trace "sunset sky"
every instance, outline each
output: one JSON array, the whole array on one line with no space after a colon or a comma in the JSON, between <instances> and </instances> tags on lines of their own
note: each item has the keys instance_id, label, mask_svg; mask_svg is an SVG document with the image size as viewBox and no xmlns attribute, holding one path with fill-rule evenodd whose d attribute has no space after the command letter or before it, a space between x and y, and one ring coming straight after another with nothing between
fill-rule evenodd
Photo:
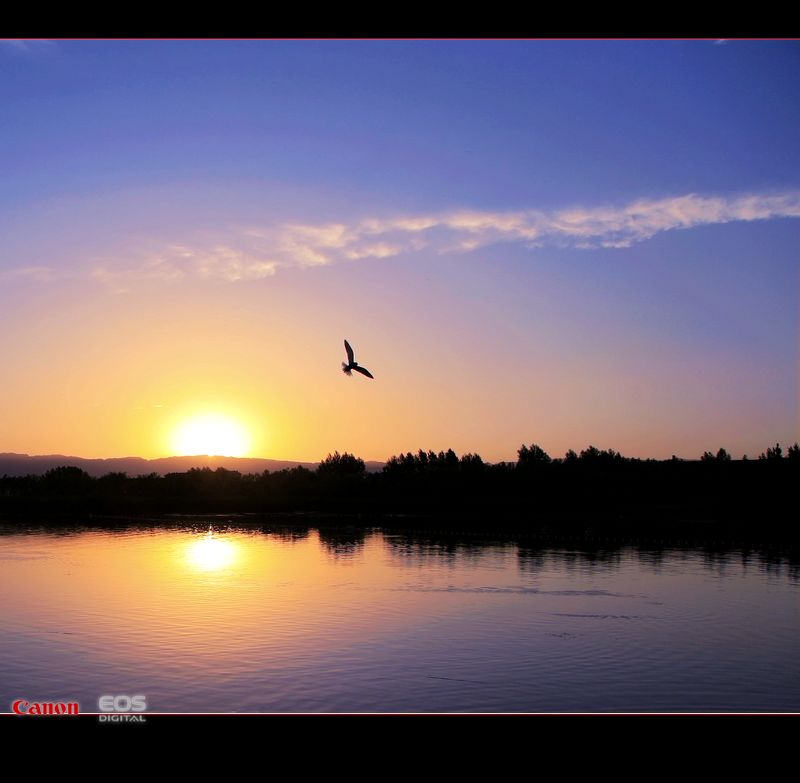
<instances>
[{"instance_id":1,"label":"sunset sky","mask_svg":"<svg viewBox=\"0 0 800 783\"><path fill-rule=\"evenodd\" d=\"M693 458L724 445L736 458L800 439L800 42L734 41L297 41L0 41L0 453L159 457L175 453L195 417L218 417L240 433L242 455L312 461L338 449L376 460L417 448L479 452L487 461L513 460L521 443L537 442L554 456L592 444L631 456ZM346 337L376 380L341 373Z\"/></svg>"}]
</instances>

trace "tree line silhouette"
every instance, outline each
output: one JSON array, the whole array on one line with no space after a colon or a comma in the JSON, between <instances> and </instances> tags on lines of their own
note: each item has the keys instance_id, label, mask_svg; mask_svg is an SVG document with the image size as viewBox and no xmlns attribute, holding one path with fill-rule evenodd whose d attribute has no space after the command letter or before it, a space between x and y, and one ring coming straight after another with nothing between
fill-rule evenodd
<instances>
[{"instance_id":1,"label":"tree line silhouette","mask_svg":"<svg viewBox=\"0 0 800 783\"><path fill-rule=\"evenodd\" d=\"M349 453L331 453L313 470L302 467L247 475L223 468L193 468L186 472L131 477L123 473L110 473L95 479L78 467L64 466L47 471L43 476L0 477L0 513L7 517L32 513L109 515L301 512L339 514L364 520L433 517L437 519L482 520L485 525L502 518L514 518L518 523L580 528L602 526L634 530L658 523L721 521L738 530L747 527L796 535L796 489L800 475L800 447L796 442L784 452L778 443L754 459L733 460L723 447L715 453L707 451L697 460L632 458L593 446L554 459L535 443L520 446L516 462L485 463L478 454L420 450L390 457L380 472L368 473L363 460Z\"/></svg>"}]
</instances>

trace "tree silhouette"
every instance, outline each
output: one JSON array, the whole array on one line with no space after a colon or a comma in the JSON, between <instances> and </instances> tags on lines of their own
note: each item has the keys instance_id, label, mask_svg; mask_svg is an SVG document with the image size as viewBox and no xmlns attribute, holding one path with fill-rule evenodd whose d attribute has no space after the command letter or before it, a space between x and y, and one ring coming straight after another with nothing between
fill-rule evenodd
<instances>
[{"instance_id":1,"label":"tree silhouette","mask_svg":"<svg viewBox=\"0 0 800 783\"><path fill-rule=\"evenodd\" d=\"M715 461L722 462L731 461L731 456L727 450L721 447L716 454L708 451L704 452L700 460L704 462Z\"/></svg>"},{"instance_id":2,"label":"tree silhouette","mask_svg":"<svg viewBox=\"0 0 800 783\"><path fill-rule=\"evenodd\" d=\"M319 465L317 469L317 473L323 476L357 476L364 475L365 471L365 464L363 460L348 453L340 454L337 450L333 454L329 454Z\"/></svg>"},{"instance_id":3,"label":"tree silhouette","mask_svg":"<svg viewBox=\"0 0 800 783\"><path fill-rule=\"evenodd\" d=\"M581 451L579 457L580 460L585 462L597 460L600 456L601 453L599 449L592 445L591 445L586 449Z\"/></svg>"},{"instance_id":4,"label":"tree silhouette","mask_svg":"<svg viewBox=\"0 0 800 783\"><path fill-rule=\"evenodd\" d=\"M79 492L91 486L93 480L87 472L75 466L60 466L47 471L42 478L42 482L46 490L52 492L60 494Z\"/></svg>"},{"instance_id":5,"label":"tree silhouette","mask_svg":"<svg viewBox=\"0 0 800 783\"><path fill-rule=\"evenodd\" d=\"M81 514L113 515L155 513L211 513L332 512L369 518L438 515L485 519L504 516L527 520L524 525L582 525L590 517L599 524L624 528L633 520L647 515L647 526L665 524L668 519L697 516L730 521L731 530L743 530L756 519L771 518L773 527L791 531L783 511L796 505L796 489L800 459L800 444L792 443L785 454L778 443L766 450L758 464L753 460L733 461L725 448L705 452L700 459L666 460L627 458L612 449L602 450L590 445L579 454L570 449L563 458L552 459L537 444L521 445L516 462L485 463L476 452L458 456L455 451L420 450L390 457L381 471L367 473L364 461L350 453L332 452L313 470L302 467L244 475L232 469L201 467L174 474L131 477L119 472L94 479L78 467L62 466L39 476L0 476L0 515L10 516L18 512L50 516Z\"/></svg>"},{"instance_id":6,"label":"tree silhouette","mask_svg":"<svg viewBox=\"0 0 800 783\"><path fill-rule=\"evenodd\" d=\"M529 447L522 445L518 452L518 457L517 466L524 467L540 464L547 464L552 462L551 458L541 447L534 443Z\"/></svg>"},{"instance_id":7,"label":"tree silhouette","mask_svg":"<svg viewBox=\"0 0 800 783\"><path fill-rule=\"evenodd\" d=\"M482 459L478 454L468 453L461 456L459 463L460 472L467 474L472 475L480 474L485 468L485 464Z\"/></svg>"},{"instance_id":8,"label":"tree silhouette","mask_svg":"<svg viewBox=\"0 0 800 783\"><path fill-rule=\"evenodd\" d=\"M765 459L769 460L776 459L782 459L782 450L778 442L774 448L767 448L766 452L761 454L758 459Z\"/></svg>"}]
</instances>

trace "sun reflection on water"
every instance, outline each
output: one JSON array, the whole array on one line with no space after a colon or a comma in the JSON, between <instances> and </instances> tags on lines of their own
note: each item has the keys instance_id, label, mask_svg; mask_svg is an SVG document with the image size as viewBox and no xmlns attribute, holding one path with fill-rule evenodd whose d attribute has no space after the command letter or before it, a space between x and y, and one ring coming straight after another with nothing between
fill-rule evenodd
<instances>
[{"instance_id":1,"label":"sun reflection on water","mask_svg":"<svg viewBox=\"0 0 800 783\"><path fill-rule=\"evenodd\" d=\"M210 530L205 536L190 543L187 549L186 556L189 563L195 568L202 571L218 571L230 567L236 560L238 554L236 545L230 541L218 537Z\"/></svg>"}]
</instances>

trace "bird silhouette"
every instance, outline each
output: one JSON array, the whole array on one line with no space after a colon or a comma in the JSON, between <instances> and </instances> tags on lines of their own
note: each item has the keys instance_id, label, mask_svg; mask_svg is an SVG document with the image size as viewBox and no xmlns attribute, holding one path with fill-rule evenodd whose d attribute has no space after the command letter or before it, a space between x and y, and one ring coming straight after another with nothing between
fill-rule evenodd
<instances>
[{"instance_id":1,"label":"bird silhouette","mask_svg":"<svg viewBox=\"0 0 800 783\"><path fill-rule=\"evenodd\" d=\"M345 338L344 344L348 359L348 363L342 362L342 369L344 373L350 376L354 370L372 379L375 377L365 368L360 366L354 359L354 353L352 348Z\"/></svg>"}]
</instances>

